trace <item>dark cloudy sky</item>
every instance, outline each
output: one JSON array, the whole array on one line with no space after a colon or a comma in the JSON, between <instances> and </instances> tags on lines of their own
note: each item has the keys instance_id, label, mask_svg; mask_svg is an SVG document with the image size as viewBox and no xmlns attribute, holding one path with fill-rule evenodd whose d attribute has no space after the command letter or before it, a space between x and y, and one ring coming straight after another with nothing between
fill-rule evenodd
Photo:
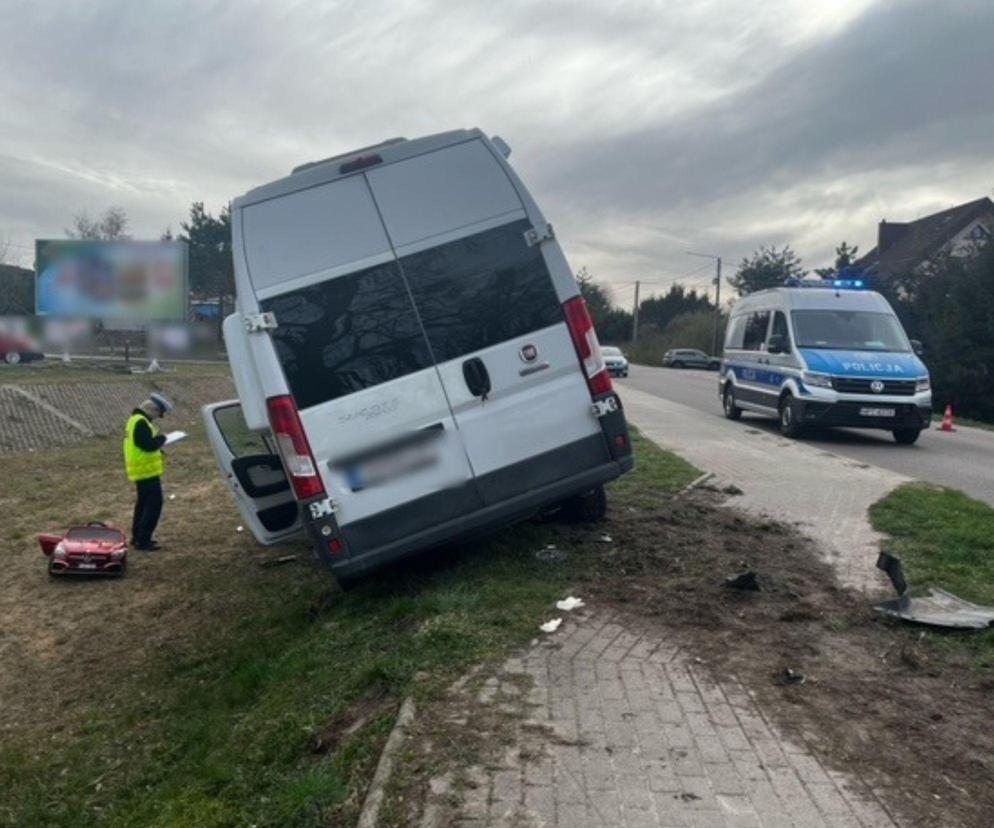
<instances>
[{"instance_id":1,"label":"dark cloudy sky","mask_svg":"<svg viewBox=\"0 0 994 828\"><path fill-rule=\"evenodd\" d=\"M635 277L660 290L676 277L703 286L710 264L685 250L722 254L728 271L759 244L791 244L810 267L826 264L841 239L870 248L878 219L907 220L994 192L994 0L762 0L658 0L654 2L478 0L351 0L342 2L0 1L0 238L28 265L34 237L60 236L76 212L120 205L127 210L136 236L154 236L184 219L192 200L204 200L213 211L254 185L282 176L297 164L389 138L476 125L509 141L513 162L556 227L571 263L614 285L615 299L628 303Z\"/></svg>"}]
</instances>

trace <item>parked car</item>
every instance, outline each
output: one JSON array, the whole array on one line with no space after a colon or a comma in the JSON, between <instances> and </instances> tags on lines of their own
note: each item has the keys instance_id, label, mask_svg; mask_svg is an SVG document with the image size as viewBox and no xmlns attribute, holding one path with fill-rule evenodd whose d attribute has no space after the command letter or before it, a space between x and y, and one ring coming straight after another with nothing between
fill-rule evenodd
<instances>
[{"instance_id":1,"label":"parked car","mask_svg":"<svg viewBox=\"0 0 994 828\"><path fill-rule=\"evenodd\" d=\"M611 376L627 377L629 370L629 363L623 352L619 348L611 346L602 346L601 352L608 370Z\"/></svg>"},{"instance_id":2,"label":"parked car","mask_svg":"<svg viewBox=\"0 0 994 828\"><path fill-rule=\"evenodd\" d=\"M107 575L122 576L126 573L128 548L126 538L121 530L93 521L85 526L72 527L66 533L47 533L39 535L38 539L43 553L48 559L48 571L51 576L72 575Z\"/></svg>"},{"instance_id":3,"label":"parked car","mask_svg":"<svg viewBox=\"0 0 994 828\"><path fill-rule=\"evenodd\" d=\"M788 286L756 292L737 301L730 316L718 389L725 416L734 420L745 410L778 418L781 434L796 438L807 426L841 426L890 430L897 444L912 445L931 421L932 403L929 371L919 357L920 343L909 340L894 310L883 296L866 288L862 280L827 280L815 283L794 282Z\"/></svg>"},{"instance_id":4,"label":"parked car","mask_svg":"<svg viewBox=\"0 0 994 828\"><path fill-rule=\"evenodd\" d=\"M575 516L595 520L606 510L603 484L634 467L626 422L584 301L552 229L509 163L507 145L474 129L390 142L310 164L235 200L231 211L237 310L222 325L238 399L204 407L205 424L222 472L251 531L265 545L306 531L316 554L344 585L385 564L458 537L516 522L563 502Z\"/></svg>"},{"instance_id":5,"label":"parked car","mask_svg":"<svg viewBox=\"0 0 994 828\"><path fill-rule=\"evenodd\" d=\"M709 370L717 370L720 365L720 358L710 356L701 350L693 349L673 349L666 352L662 360L663 367L682 368L695 368Z\"/></svg>"},{"instance_id":6,"label":"parked car","mask_svg":"<svg viewBox=\"0 0 994 828\"><path fill-rule=\"evenodd\" d=\"M43 359L44 355L33 341L26 337L10 333L0 332L0 360L10 365Z\"/></svg>"}]
</instances>

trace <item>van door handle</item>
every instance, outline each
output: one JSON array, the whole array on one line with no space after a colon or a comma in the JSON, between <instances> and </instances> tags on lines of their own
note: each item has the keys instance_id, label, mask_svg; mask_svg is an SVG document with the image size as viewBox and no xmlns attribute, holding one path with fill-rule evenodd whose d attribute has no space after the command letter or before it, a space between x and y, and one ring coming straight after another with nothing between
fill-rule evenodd
<instances>
[{"instance_id":1,"label":"van door handle","mask_svg":"<svg viewBox=\"0 0 994 828\"><path fill-rule=\"evenodd\" d=\"M491 389L491 381L489 373L481 358L475 357L464 361L462 368L464 379L469 390L473 396L480 397L484 402Z\"/></svg>"}]
</instances>

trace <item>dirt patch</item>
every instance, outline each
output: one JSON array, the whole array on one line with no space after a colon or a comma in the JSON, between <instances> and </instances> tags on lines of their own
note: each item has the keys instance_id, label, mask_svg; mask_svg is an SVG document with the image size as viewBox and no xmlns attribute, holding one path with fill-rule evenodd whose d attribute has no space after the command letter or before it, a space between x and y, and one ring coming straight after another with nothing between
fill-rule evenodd
<instances>
[{"instance_id":1,"label":"dirt patch","mask_svg":"<svg viewBox=\"0 0 994 828\"><path fill-rule=\"evenodd\" d=\"M782 524L747 517L722 504L719 492L699 491L649 510L614 504L607 523L595 532L565 529L573 556L579 572L574 590L593 606L621 611L631 628L680 646L720 683L735 678L755 695L766 715L795 742L805 745L829 768L866 780L905 825L987 827L994 809L994 792L989 784L994 772L994 676L976 672L956 649L933 644L916 629L891 622L870 610L864 597L842 588L809 541ZM384 825L408 825L480 797L484 770L525 764L557 735L528 720L527 689L515 684L513 674L479 672L439 703L420 708L404 768L395 781ZM760 591L728 589L725 579L749 570L756 572ZM613 537L611 545L592 542L603 532Z\"/></svg>"},{"instance_id":2,"label":"dirt patch","mask_svg":"<svg viewBox=\"0 0 994 828\"><path fill-rule=\"evenodd\" d=\"M789 735L808 744L829 766L854 772L871 782L913 824L987 826L994 811L994 745L992 675L976 672L965 654L923 638L919 629L891 622L872 612L865 597L842 588L810 542L783 524L751 519L717 503L714 494L703 492L648 512L612 511L609 530L617 542L598 564L586 591L675 640L712 669L716 680L733 675L755 692L766 710ZM727 589L725 578L749 570L756 571L761 591ZM804 681L784 679L790 670Z\"/></svg>"}]
</instances>

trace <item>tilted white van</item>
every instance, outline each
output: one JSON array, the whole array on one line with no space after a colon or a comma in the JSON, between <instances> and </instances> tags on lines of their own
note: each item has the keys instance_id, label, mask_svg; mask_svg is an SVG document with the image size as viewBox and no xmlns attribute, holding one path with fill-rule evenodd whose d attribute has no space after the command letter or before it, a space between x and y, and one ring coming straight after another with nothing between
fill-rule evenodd
<instances>
[{"instance_id":1,"label":"tilted white van","mask_svg":"<svg viewBox=\"0 0 994 828\"><path fill-rule=\"evenodd\" d=\"M522 519L559 502L591 518L604 511L603 484L634 466L627 426L575 279L549 225L506 159L508 147L473 128L411 140L400 139L300 167L289 176L251 191L232 203L236 311L224 321L224 335L238 400L205 406L204 418L219 464L248 526L260 543L271 544L306 530L318 555L343 583L414 551Z\"/></svg>"}]
</instances>

